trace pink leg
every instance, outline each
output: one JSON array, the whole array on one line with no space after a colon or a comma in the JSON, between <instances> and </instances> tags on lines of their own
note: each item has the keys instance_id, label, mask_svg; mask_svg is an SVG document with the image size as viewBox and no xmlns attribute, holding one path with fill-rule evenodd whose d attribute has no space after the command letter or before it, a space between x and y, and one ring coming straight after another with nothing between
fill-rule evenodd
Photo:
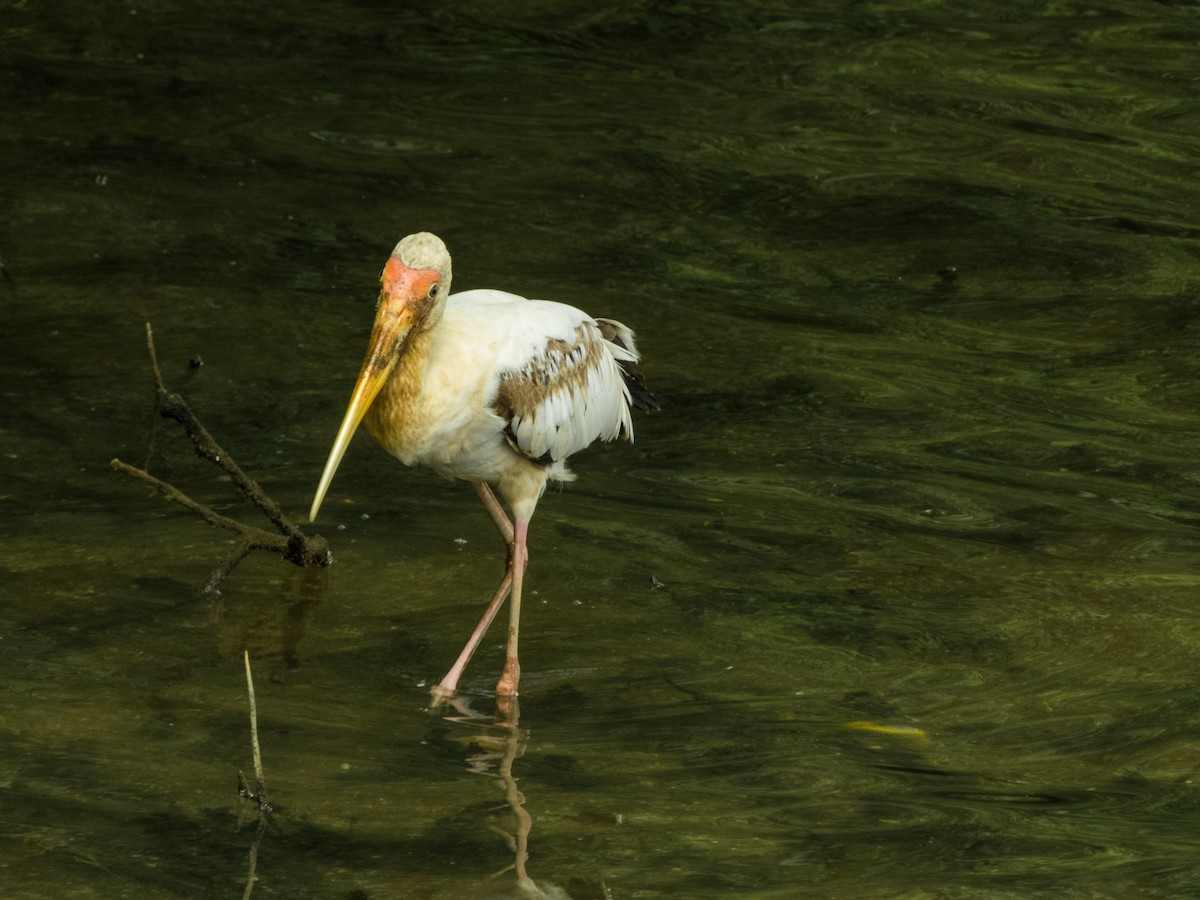
<instances>
[{"instance_id":1,"label":"pink leg","mask_svg":"<svg viewBox=\"0 0 1200 900\"><path fill-rule=\"evenodd\" d=\"M528 521L517 518L514 524L514 537L511 545L510 560L511 588L510 619L507 642L506 663L496 690L498 697L516 697L520 674L520 667L518 657L518 639L523 577L528 561L527 541Z\"/></svg>"},{"instance_id":2,"label":"pink leg","mask_svg":"<svg viewBox=\"0 0 1200 900\"><path fill-rule=\"evenodd\" d=\"M431 690L436 705L455 694L458 682L471 658L485 634L500 607L511 591L513 578L511 567L506 573L498 589L467 643L462 650L455 663L437 686Z\"/></svg>"},{"instance_id":3,"label":"pink leg","mask_svg":"<svg viewBox=\"0 0 1200 900\"><path fill-rule=\"evenodd\" d=\"M513 525L488 484L484 482L471 482L472 486L488 511L500 532L506 544L512 544L514 534Z\"/></svg>"},{"instance_id":4,"label":"pink leg","mask_svg":"<svg viewBox=\"0 0 1200 900\"><path fill-rule=\"evenodd\" d=\"M471 636L454 664L439 684L432 689L433 700L436 706L455 694L459 681L466 667L502 604L509 595L514 583L514 527L489 486L483 482L471 482L472 486L488 511L509 548L508 564L505 576ZM513 641L510 628L510 644ZM523 575L524 564L520 568ZM522 552L525 543L522 539Z\"/></svg>"}]
</instances>

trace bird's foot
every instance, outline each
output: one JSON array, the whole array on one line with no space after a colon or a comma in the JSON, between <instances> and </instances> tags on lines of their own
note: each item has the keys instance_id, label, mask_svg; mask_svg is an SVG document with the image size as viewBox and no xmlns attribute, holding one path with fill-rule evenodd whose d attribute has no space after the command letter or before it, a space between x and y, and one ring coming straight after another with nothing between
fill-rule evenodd
<instances>
[{"instance_id":1,"label":"bird's foot","mask_svg":"<svg viewBox=\"0 0 1200 900\"><path fill-rule=\"evenodd\" d=\"M496 688L497 698L515 698L518 693L518 686L520 675L520 665L515 657L508 657L501 677Z\"/></svg>"},{"instance_id":2,"label":"bird's foot","mask_svg":"<svg viewBox=\"0 0 1200 900\"><path fill-rule=\"evenodd\" d=\"M430 689L431 709L438 709L450 701L456 696L456 689L439 683Z\"/></svg>"}]
</instances>

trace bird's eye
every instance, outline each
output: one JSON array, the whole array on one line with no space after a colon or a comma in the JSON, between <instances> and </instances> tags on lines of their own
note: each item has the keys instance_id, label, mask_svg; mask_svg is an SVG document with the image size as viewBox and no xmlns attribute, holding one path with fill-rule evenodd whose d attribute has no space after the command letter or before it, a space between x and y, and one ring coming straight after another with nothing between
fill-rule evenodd
<instances>
[{"instance_id":1,"label":"bird's eye","mask_svg":"<svg viewBox=\"0 0 1200 900\"><path fill-rule=\"evenodd\" d=\"M440 283L434 283L428 288L427 295L428 299L435 300L440 294Z\"/></svg>"}]
</instances>

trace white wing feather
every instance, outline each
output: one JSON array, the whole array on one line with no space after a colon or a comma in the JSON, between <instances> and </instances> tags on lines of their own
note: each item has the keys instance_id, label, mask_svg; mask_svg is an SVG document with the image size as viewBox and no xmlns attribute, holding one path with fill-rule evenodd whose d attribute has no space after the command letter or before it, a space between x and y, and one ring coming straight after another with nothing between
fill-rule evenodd
<instances>
[{"instance_id":1,"label":"white wing feather","mask_svg":"<svg viewBox=\"0 0 1200 900\"><path fill-rule=\"evenodd\" d=\"M460 292L451 297L447 312L453 309L476 320L485 331L494 353L495 384L489 395L511 403L512 415L509 426L515 447L533 460L561 461L598 439L610 441L624 435L632 440L633 432L629 394L618 361L637 362L637 354L605 339L596 320L574 307L550 301L532 300L494 290ZM632 335L621 325L622 334L632 345Z\"/></svg>"}]
</instances>

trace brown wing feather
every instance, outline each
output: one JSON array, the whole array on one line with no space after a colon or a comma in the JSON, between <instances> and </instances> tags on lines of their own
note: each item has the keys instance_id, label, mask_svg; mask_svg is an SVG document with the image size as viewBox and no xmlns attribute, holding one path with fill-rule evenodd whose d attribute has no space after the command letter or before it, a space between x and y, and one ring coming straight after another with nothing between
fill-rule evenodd
<instances>
[{"instance_id":1,"label":"brown wing feather","mask_svg":"<svg viewBox=\"0 0 1200 900\"><path fill-rule=\"evenodd\" d=\"M546 395L556 388L555 380L558 373L559 364L575 347L566 341L555 339L548 342L545 355L532 361L520 370L502 374L493 408L506 424L503 434L505 440L513 450L540 466L549 466L555 461L550 450L536 457L520 446L513 428L513 418L524 419L533 415L541 405Z\"/></svg>"},{"instance_id":2,"label":"brown wing feather","mask_svg":"<svg viewBox=\"0 0 1200 900\"><path fill-rule=\"evenodd\" d=\"M538 465L548 466L587 446L594 440L628 436L629 389L621 386L630 379L621 358L634 356L625 343L608 344L605 325L587 320L579 323L570 339L549 339L542 352L519 369L502 374L493 408L506 423L504 437L512 448Z\"/></svg>"}]
</instances>

